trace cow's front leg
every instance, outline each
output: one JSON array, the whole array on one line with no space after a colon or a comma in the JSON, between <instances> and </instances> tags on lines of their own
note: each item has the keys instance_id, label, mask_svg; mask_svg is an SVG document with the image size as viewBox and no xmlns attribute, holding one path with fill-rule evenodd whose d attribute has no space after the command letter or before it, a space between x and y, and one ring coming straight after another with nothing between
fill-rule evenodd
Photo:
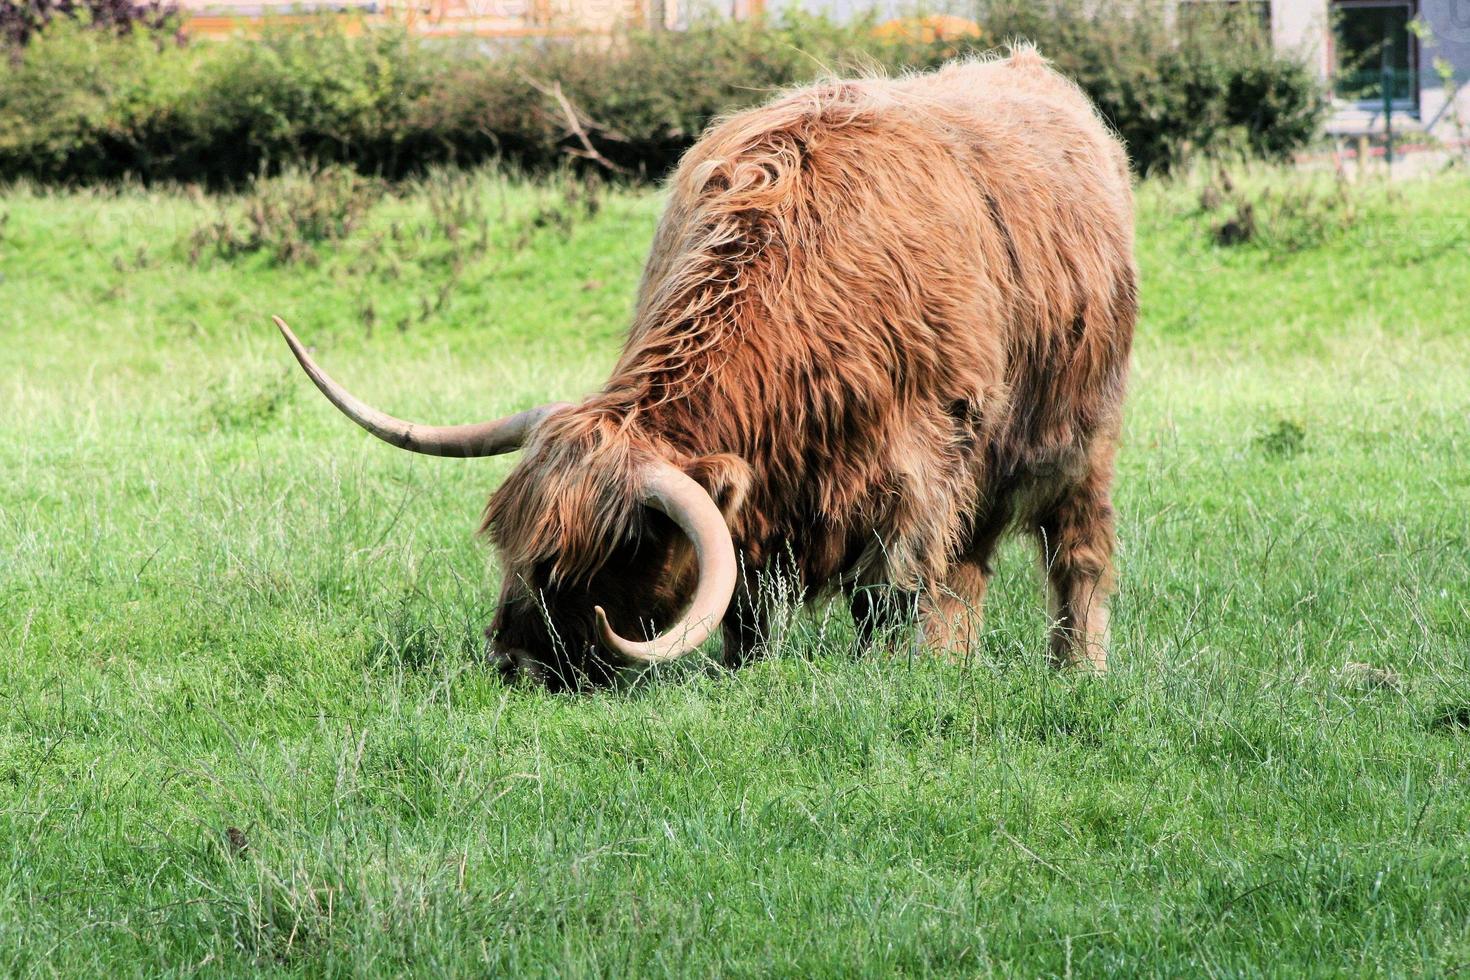
<instances>
[{"instance_id":1,"label":"cow's front leg","mask_svg":"<svg viewBox=\"0 0 1470 980\"><path fill-rule=\"evenodd\" d=\"M800 602L791 585L792 575L774 573L769 569L751 569L742 562L733 599L722 623L724 643L722 661L725 666L734 669L759 658L772 647L778 645Z\"/></svg>"},{"instance_id":2,"label":"cow's front leg","mask_svg":"<svg viewBox=\"0 0 1470 980\"><path fill-rule=\"evenodd\" d=\"M991 576L982 561L964 561L954 565L942 585L925 590L920 601L921 626L925 644L937 653L957 659L968 658L979 642L983 624L983 602Z\"/></svg>"},{"instance_id":3,"label":"cow's front leg","mask_svg":"<svg viewBox=\"0 0 1470 980\"><path fill-rule=\"evenodd\" d=\"M848 590L849 605L855 627L857 652L864 653L874 649L884 652L891 652L904 646L903 641L911 632L918 615L918 594L913 591L881 584L851 586Z\"/></svg>"}]
</instances>

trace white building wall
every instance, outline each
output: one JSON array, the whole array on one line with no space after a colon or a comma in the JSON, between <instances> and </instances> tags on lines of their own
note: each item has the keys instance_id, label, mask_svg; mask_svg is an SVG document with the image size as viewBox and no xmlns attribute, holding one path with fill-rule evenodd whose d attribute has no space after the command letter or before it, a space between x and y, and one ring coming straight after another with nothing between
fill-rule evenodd
<instances>
[{"instance_id":1,"label":"white building wall","mask_svg":"<svg viewBox=\"0 0 1470 980\"><path fill-rule=\"evenodd\" d=\"M1457 138L1462 125L1470 130L1470 0L1421 0L1418 16L1427 27L1427 36L1420 46L1421 77L1420 104L1420 121L1443 138ZM1446 66L1453 75L1448 86L1438 76L1434 68L1436 60ZM1452 90L1454 104L1446 104Z\"/></svg>"},{"instance_id":2,"label":"white building wall","mask_svg":"<svg viewBox=\"0 0 1470 980\"><path fill-rule=\"evenodd\" d=\"M1329 0L1271 0L1271 27L1272 41L1277 50L1297 54L1325 82L1330 72L1329 51L1327 41L1330 25Z\"/></svg>"}]
</instances>

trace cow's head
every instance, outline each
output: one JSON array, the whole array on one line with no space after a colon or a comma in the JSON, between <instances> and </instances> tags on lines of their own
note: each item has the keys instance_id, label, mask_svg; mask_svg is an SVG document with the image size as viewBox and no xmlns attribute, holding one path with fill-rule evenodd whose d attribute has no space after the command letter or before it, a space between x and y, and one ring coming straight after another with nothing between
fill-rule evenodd
<instances>
[{"instance_id":1,"label":"cow's head","mask_svg":"<svg viewBox=\"0 0 1470 980\"><path fill-rule=\"evenodd\" d=\"M676 465L617 413L574 411L566 403L543 406L490 422L444 427L422 426L395 419L361 402L325 375L283 321L275 320L300 364L323 394L349 418L388 443L414 452L459 458L498 455L525 447L526 454L489 501L484 523L500 555L503 578L499 607L487 632L489 657L508 676L526 676L557 689L608 683L623 665L667 663L697 648L721 622L736 587L736 560L730 531L716 497L729 509L739 506L749 471L737 457L715 454Z\"/></svg>"}]
</instances>

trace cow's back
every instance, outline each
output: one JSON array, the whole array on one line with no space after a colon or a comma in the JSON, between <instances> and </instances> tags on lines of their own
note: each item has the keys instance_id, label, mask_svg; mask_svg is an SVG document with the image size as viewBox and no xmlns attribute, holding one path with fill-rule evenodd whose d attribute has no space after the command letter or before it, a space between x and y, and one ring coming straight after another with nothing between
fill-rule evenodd
<instances>
[{"instance_id":1,"label":"cow's back","mask_svg":"<svg viewBox=\"0 0 1470 980\"><path fill-rule=\"evenodd\" d=\"M886 577L919 579L951 552L984 486L986 453L1005 455L1103 423L1118 398L1131 328L1133 286L1131 197L1123 152L1078 90L1027 49L1007 59L956 63L930 75L821 83L717 123L681 162L643 280L635 325L609 388L636 392L684 452L739 452L756 470L750 510L774 539L822 520L826 535L807 534L809 578L820 580L852 565L854 547L882 536Z\"/></svg>"}]
</instances>

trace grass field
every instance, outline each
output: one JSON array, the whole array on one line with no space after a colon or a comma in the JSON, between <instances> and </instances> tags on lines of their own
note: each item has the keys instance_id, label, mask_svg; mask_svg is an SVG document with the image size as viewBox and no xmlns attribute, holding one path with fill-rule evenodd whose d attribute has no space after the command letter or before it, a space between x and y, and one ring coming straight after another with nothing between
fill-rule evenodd
<instances>
[{"instance_id":1,"label":"grass field","mask_svg":"<svg viewBox=\"0 0 1470 980\"><path fill-rule=\"evenodd\" d=\"M851 656L845 613L816 611L766 660L733 675L682 663L622 692L576 697L503 686L479 659L498 575L472 529L509 460L436 461L386 448L345 421L301 378L267 316L284 313L337 378L403 417L462 422L592 390L612 364L660 201L656 194L443 177L381 199L342 240L277 256L215 225L222 205L177 192L0 193L0 942L0 974L882 975L1443 975L1470 968L1470 177L1458 175L1347 194L1267 171L1237 180L1252 195L1268 184L1296 189L1257 201L1255 242L1218 247L1195 184L1140 188L1144 308L1117 493L1122 551L1112 673L1092 680L1048 671L1039 572L1020 542L1006 550L987 607L987 637L973 664Z\"/></svg>"}]
</instances>

